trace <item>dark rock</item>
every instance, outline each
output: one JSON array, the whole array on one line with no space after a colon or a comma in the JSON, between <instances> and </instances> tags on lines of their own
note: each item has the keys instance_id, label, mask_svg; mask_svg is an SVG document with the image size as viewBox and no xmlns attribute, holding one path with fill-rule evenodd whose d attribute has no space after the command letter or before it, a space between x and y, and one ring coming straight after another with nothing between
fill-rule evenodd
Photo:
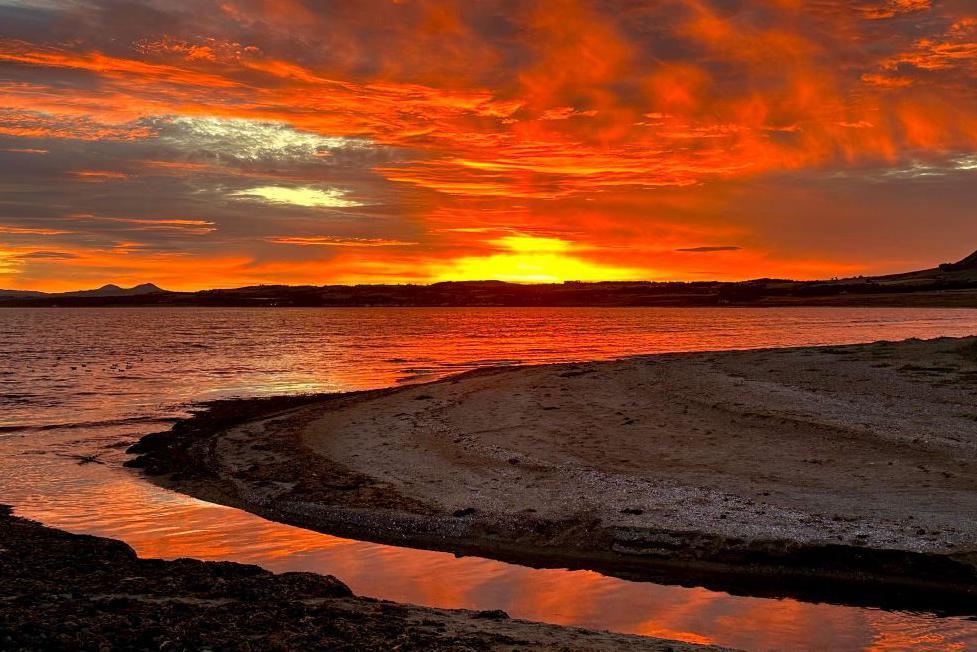
<instances>
[{"instance_id":1,"label":"dark rock","mask_svg":"<svg viewBox=\"0 0 977 652\"><path fill-rule=\"evenodd\" d=\"M67 534L11 515L9 506L0 505L0 640L0 650L291 650L314 649L347 650L455 650L488 649L514 642L485 625L457 634L448 634L441 612L357 597L338 578L294 571L277 575L251 565L183 559L171 561L139 559L127 544L107 539ZM504 611L482 611L471 616L482 621L500 621L509 619ZM416 627L415 615L424 626Z\"/></svg>"},{"instance_id":2,"label":"dark rock","mask_svg":"<svg viewBox=\"0 0 977 652\"><path fill-rule=\"evenodd\" d=\"M508 620L510 617L507 612L500 610L484 610L482 611L478 611L473 614L475 618L491 620Z\"/></svg>"}]
</instances>

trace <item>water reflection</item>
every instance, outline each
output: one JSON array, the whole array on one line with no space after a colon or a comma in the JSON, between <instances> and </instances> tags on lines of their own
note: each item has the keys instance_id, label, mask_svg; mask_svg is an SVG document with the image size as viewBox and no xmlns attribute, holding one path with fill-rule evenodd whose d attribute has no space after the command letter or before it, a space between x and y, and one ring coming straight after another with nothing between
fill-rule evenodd
<instances>
[{"instance_id":1,"label":"water reflection","mask_svg":"<svg viewBox=\"0 0 977 652\"><path fill-rule=\"evenodd\" d=\"M828 343L977 333L977 311L889 310L545 310L236 310L0 311L0 348L14 354L0 361L0 425L9 427L0 439L0 501L14 503L19 513L61 528L124 539L144 557L222 559L259 564L272 570L308 570L338 575L359 594L435 606L504 609L517 617L754 649L900 650L905 649L962 650L977 646L977 624L966 620L778 600L735 597L712 591L629 582L589 572L531 569L483 559L370 544L305 531L158 489L120 468L123 447L140 435L165 426L151 421L183 414L186 402L218 396L363 388L434 376L488 362L586 359L665 350ZM104 463L79 465L68 455L97 454Z\"/></svg>"},{"instance_id":2,"label":"water reflection","mask_svg":"<svg viewBox=\"0 0 977 652\"><path fill-rule=\"evenodd\" d=\"M377 545L329 536L270 522L245 513L157 489L116 466L83 465L48 454L20 452L25 464L21 487L3 486L3 498L18 504L18 513L58 527L124 539L142 556L165 558L189 557L255 563L275 571L303 570L334 574L349 584L357 593L406 602L452 608L502 608L517 617L752 649L843 650L966 649L977 642L977 625L964 620L781 600L737 597L709 590L630 582L585 571L537 570L479 558L457 558L450 554ZM65 491L56 505L45 497L51 491Z\"/></svg>"},{"instance_id":3,"label":"water reflection","mask_svg":"<svg viewBox=\"0 0 977 652\"><path fill-rule=\"evenodd\" d=\"M532 363L604 358L654 352L838 343L944 335L965 335L977 332L977 311L933 309L706 309L613 308L463 309L358 309L0 309L0 376L0 427L104 421L123 418L170 415L187 401L229 396L315 391L336 391L385 386L407 379L423 380L486 364Z\"/></svg>"}]
</instances>

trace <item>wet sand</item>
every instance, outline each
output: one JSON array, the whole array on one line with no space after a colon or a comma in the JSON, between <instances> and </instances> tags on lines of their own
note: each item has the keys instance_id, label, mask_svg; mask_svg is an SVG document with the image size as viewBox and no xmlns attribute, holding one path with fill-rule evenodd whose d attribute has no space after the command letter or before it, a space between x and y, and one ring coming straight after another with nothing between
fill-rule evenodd
<instances>
[{"instance_id":1,"label":"wet sand","mask_svg":"<svg viewBox=\"0 0 977 652\"><path fill-rule=\"evenodd\" d=\"M334 650L517 650L526 648L599 651L638 650L673 651L716 650L720 648L512 620L501 611L480 612L423 608L357 597L337 578L309 573L273 574L251 565L183 559L172 561L138 559L126 544L109 539L70 534L11 516L8 508L0 505L0 648L7 650L97 650L102 649L169 650L196 649L249 650L329 649Z\"/></svg>"},{"instance_id":2,"label":"wet sand","mask_svg":"<svg viewBox=\"0 0 977 652\"><path fill-rule=\"evenodd\" d=\"M168 433L150 436L134 449L143 455L134 461L163 483L199 497L244 508L270 518L348 536L548 565L594 568L626 576L705 585L752 594L811 596L843 601L954 609L977 595L977 339L945 339L864 345L641 356L610 362L485 369L429 384L344 395L220 403Z\"/></svg>"}]
</instances>

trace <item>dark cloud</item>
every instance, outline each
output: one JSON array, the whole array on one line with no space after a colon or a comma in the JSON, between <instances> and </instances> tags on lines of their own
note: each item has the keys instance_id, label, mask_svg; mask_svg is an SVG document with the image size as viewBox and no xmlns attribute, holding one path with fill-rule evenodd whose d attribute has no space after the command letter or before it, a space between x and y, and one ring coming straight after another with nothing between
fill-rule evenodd
<instances>
[{"instance_id":1,"label":"dark cloud","mask_svg":"<svg viewBox=\"0 0 977 652\"><path fill-rule=\"evenodd\" d=\"M702 253L716 252L733 251L741 250L742 248L738 246L698 246L700 247L683 248L675 249L679 252Z\"/></svg>"},{"instance_id":2,"label":"dark cloud","mask_svg":"<svg viewBox=\"0 0 977 652\"><path fill-rule=\"evenodd\" d=\"M16 257L21 260L48 260L52 261L77 259L78 255L66 252L50 251L32 251L27 253L17 254Z\"/></svg>"}]
</instances>

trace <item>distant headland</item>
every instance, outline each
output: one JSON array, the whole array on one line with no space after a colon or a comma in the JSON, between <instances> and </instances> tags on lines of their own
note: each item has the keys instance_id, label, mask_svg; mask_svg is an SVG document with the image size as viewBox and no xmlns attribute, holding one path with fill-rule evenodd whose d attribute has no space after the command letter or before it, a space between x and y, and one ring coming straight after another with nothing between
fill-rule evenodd
<instances>
[{"instance_id":1,"label":"distant headland","mask_svg":"<svg viewBox=\"0 0 977 652\"><path fill-rule=\"evenodd\" d=\"M605 307L790 306L977 307L977 251L956 263L945 263L929 269L883 276L807 281L765 278L738 282L708 281L676 282L636 281L578 282L543 284L521 284L490 280L442 282L426 285L336 285L314 286L264 285L190 292L167 291L149 282L129 289L110 284L94 290L56 293L0 289L0 307L198 306L203 307Z\"/></svg>"}]
</instances>

